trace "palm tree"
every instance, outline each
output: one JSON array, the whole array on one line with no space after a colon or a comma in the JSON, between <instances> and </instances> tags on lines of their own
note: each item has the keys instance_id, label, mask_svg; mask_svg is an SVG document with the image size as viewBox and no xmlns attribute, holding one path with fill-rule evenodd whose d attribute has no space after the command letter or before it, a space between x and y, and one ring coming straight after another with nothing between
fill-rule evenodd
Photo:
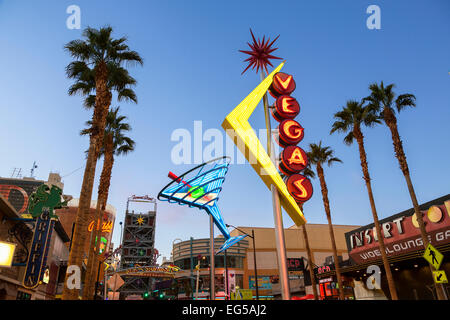
<instances>
[{"instance_id":1,"label":"palm tree","mask_svg":"<svg viewBox=\"0 0 450 320\"><path fill-rule=\"evenodd\" d=\"M395 113L395 108L399 113L407 107L416 107L415 101L416 99L413 94L403 94L396 96L394 92L393 93L394 84L390 84L385 87L382 81L380 84L374 83L369 86L371 94L363 100L368 102L368 107L374 109L390 130L394 148L395 155L399 163L400 168L405 178L406 182L413 205L415 213L419 226L422 240L425 248L427 247L429 243L427 233L424 225L422 216L411 179L409 170L401 139L398 132L397 121ZM445 300L445 294L442 285L435 285L438 299ZM430 276L433 270L430 264Z\"/></svg>"},{"instance_id":2,"label":"palm tree","mask_svg":"<svg viewBox=\"0 0 450 320\"><path fill-rule=\"evenodd\" d=\"M369 173L366 153L364 145L364 136L361 130L361 126L373 127L374 125L382 123L373 109L363 106L364 102L360 102L352 100L346 102L346 106L340 111L333 116L336 120L333 124L330 133L338 132L347 133L344 139L345 144L350 145L356 140L358 144L360 157L361 165L370 203L380 249L383 263L392 300L398 300L397 294L389 262L388 261L384 242L384 238L379 221L372 190L371 179Z\"/></svg>"},{"instance_id":3,"label":"palm tree","mask_svg":"<svg viewBox=\"0 0 450 320\"><path fill-rule=\"evenodd\" d=\"M130 152L134 151L135 145L135 141L125 135L125 133L131 131L131 126L125 122L127 117L119 114L120 107L111 109L107 116L104 134L104 144L99 153L99 158L103 155L103 167L99 185L96 212L94 220L96 225L95 231L92 233L89 250L87 271L86 274L85 287L83 291L83 299L92 299L94 291L94 286L97 276L99 260L99 254L94 254L99 251L100 239L102 232L101 225L102 227L101 218L106 206L109 192L111 177L115 156L126 155ZM80 134L85 135L89 134L89 129L83 129ZM88 128L92 127L92 121L86 121ZM93 239L97 239L96 243Z\"/></svg>"},{"instance_id":4,"label":"palm tree","mask_svg":"<svg viewBox=\"0 0 450 320\"><path fill-rule=\"evenodd\" d=\"M320 141L318 145L313 143L309 145L310 149L307 153L308 157L310 163L316 166L316 171L319 178L323 198L323 202L328 222L329 228L330 238L332 246L336 274L338 282L339 290L339 296L341 300L344 300L344 291L340 269L336 246L334 233L331 218L330 208L328 196L328 191L324 175L323 164L326 163L330 166L335 162L343 162L338 158L334 156L334 151L329 147L322 147L322 142Z\"/></svg>"},{"instance_id":5,"label":"palm tree","mask_svg":"<svg viewBox=\"0 0 450 320\"><path fill-rule=\"evenodd\" d=\"M308 259L309 270L314 297L315 300L319 300L319 297L317 289L316 279L314 273L314 269L312 264L313 262L313 258L310 246L309 245L309 241L307 232L306 228L306 224L305 224L303 225L302 226L303 236L305 243ZM310 166L308 162L308 166L303 170L302 175L309 178L313 178L316 176L315 175L314 171L310 169ZM298 203L299 206L303 213L303 204L305 203Z\"/></svg>"},{"instance_id":6,"label":"palm tree","mask_svg":"<svg viewBox=\"0 0 450 320\"><path fill-rule=\"evenodd\" d=\"M131 77L126 69L122 67L124 63L131 64L138 63L142 65L143 61L137 52L131 51L125 43L128 38L113 39L111 36L112 28L108 26L99 30L88 27L83 32L84 40L74 40L66 44L64 48L75 60L66 67L66 73L68 77L76 81L69 89L69 95L80 93L86 97L84 103L87 108L94 108L91 127L89 131L90 138L89 147L80 195L74 232L68 265L77 265L81 271L84 250L88 235L87 226L90 216L89 212L97 159L102 142L106 119L112 98L112 91L117 92L118 101L125 100L137 102L137 98L131 87L136 84L135 79ZM62 299L78 299L78 289L68 289L67 280L70 275L66 276Z\"/></svg>"}]
</instances>

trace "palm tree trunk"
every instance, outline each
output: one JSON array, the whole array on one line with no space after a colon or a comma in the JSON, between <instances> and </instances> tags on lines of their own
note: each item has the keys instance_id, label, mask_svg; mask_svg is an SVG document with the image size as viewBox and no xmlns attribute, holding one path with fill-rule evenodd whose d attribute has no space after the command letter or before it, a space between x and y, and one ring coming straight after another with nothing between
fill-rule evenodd
<instances>
[{"instance_id":1,"label":"palm tree trunk","mask_svg":"<svg viewBox=\"0 0 450 320\"><path fill-rule=\"evenodd\" d=\"M319 300L318 295L317 286L315 276L314 274L312 254L309 244L308 233L307 235L306 225L304 225L300 228L302 228L303 234L304 239L308 257L309 273L310 273L311 283L315 300Z\"/></svg>"},{"instance_id":2,"label":"palm tree trunk","mask_svg":"<svg viewBox=\"0 0 450 320\"><path fill-rule=\"evenodd\" d=\"M90 202L92 195L93 176L95 175L96 160L97 160L95 137L91 136L90 140L90 144L82 185L79 201L79 205L76 218L71 250L69 256L68 265L77 265L81 272L82 268L82 263L85 245L87 236L85 230L88 226ZM77 300L79 296L79 289L69 289L67 286L68 274L66 274L62 296L62 300Z\"/></svg>"},{"instance_id":3,"label":"palm tree trunk","mask_svg":"<svg viewBox=\"0 0 450 320\"><path fill-rule=\"evenodd\" d=\"M97 251L95 251L96 247L96 243L99 244L100 238L98 235L100 230L100 236L101 234L102 223L101 218L101 213L100 211L102 198L100 192L100 187L99 189L99 193L97 201L96 210L94 218L94 227L90 234L90 242L89 248L87 269L86 273L82 299L84 300L88 300L92 299L91 291L93 290L94 285L92 282L93 269L97 269L94 264L95 256Z\"/></svg>"},{"instance_id":4,"label":"palm tree trunk","mask_svg":"<svg viewBox=\"0 0 450 320\"><path fill-rule=\"evenodd\" d=\"M320 182L323 199L323 202L328 222L330 237L333 253L336 274L338 282L339 290L339 294L340 300L344 300L344 290L342 280L337 252L334 233L332 225L330 210L328 195L328 192L324 176L324 171L319 162L316 167Z\"/></svg>"},{"instance_id":5,"label":"palm tree trunk","mask_svg":"<svg viewBox=\"0 0 450 320\"><path fill-rule=\"evenodd\" d=\"M374 222L381 253L383 264L386 274L389 289L392 300L398 300L397 292L395 286L389 262L387 257L386 250L384 242L384 236L382 232L378 217L374 199L371 185L371 181L368 169L367 159L365 150L364 145L364 137L359 127L355 126L354 129L354 135L358 143L361 165L365 182L367 189L371 207Z\"/></svg>"},{"instance_id":6,"label":"palm tree trunk","mask_svg":"<svg viewBox=\"0 0 450 320\"><path fill-rule=\"evenodd\" d=\"M86 279L86 289L83 293L83 299L92 299L94 294L95 284L97 278L99 259L100 255L98 254L100 249L103 222L102 218L107 202L108 192L110 185L111 174L114 160L113 153L114 152L113 139L112 135L105 136L105 149L102 173L101 174L98 193L97 205L95 215L95 223L96 227L92 233L89 252L89 258Z\"/></svg>"},{"instance_id":7,"label":"palm tree trunk","mask_svg":"<svg viewBox=\"0 0 450 320\"><path fill-rule=\"evenodd\" d=\"M413 205L415 214L418 222L424 249L428 246L429 242L423 219L416 196L413 185L411 180L408 166L402 143L398 131L397 120L393 112L389 108L385 108L383 112L386 125L387 125L391 132L391 136L393 141L395 155L399 163L401 169L406 181L408 189ZM441 300L446 300L445 292L443 286L435 283L433 278L433 282L435 286L438 299ZM433 276L433 268L431 264L429 265L431 278Z\"/></svg>"},{"instance_id":8,"label":"palm tree trunk","mask_svg":"<svg viewBox=\"0 0 450 320\"><path fill-rule=\"evenodd\" d=\"M90 205L95 174L96 164L106 122L107 115L112 96L107 87L107 67L105 63L100 63L96 69L95 82L96 80L96 92L95 105L92 123L93 123L90 138L90 143L80 195L74 234L72 241L72 247L69 256L68 266L73 265L77 265L82 271L82 262L88 236L87 225L90 218ZM79 296L79 289L68 289L67 284L69 275L66 274L65 282L62 296L62 300L77 300Z\"/></svg>"}]
</instances>

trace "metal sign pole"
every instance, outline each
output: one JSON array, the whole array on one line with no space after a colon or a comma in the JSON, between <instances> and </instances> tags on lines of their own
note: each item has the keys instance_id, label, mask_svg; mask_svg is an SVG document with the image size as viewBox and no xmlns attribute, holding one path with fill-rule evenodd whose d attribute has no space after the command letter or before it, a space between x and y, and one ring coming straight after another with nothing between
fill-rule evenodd
<instances>
[{"instance_id":1,"label":"metal sign pole","mask_svg":"<svg viewBox=\"0 0 450 320\"><path fill-rule=\"evenodd\" d=\"M210 300L215 300L215 272L214 251L214 223L212 215L210 215L210 265L211 277L210 284L211 288L210 293Z\"/></svg>"},{"instance_id":2,"label":"metal sign pole","mask_svg":"<svg viewBox=\"0 0 450 320\"><path fill-rule=\"evenodd\" d=\"M287 266L287 261L285 245L284 231L282 217L281 207L278 190L274 185L271 185L275 230L276 245L280 279L281 285L282 300L290 300L290 295L289 280ZM266 92L263 97L267 135L267 152L273 163L275 164L275 157L272 148L272 141L269 109L267 94ZM264 71L261 70L261 81L264 81L265 77Z\"/></svg>"},{"instance_id":3,"label":"metal sign pole","mask_svg":"<svg viewBox=\"0 0 450 320\"><path fill-rule=\"evenodd\" d=\"M200 264L200 260L198 263L197 273L196 286L196 292L195 299L198 300L199 283L199 274Z\"/></svg>"}]
</instances>

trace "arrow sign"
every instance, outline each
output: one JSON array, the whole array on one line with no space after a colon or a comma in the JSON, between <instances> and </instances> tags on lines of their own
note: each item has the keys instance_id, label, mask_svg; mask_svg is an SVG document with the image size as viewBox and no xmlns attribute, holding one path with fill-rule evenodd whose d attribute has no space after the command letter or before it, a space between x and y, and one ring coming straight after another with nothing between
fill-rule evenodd
<instances>
[{"instance_id":1,"label":"arrow sign","mask_svg":"<svg viewBox=\"0 0 450 320\"><path fill-rule=\"evenodd\" d=\"M433 271L434 279L435 283L448 283L447 277L446 276L445 271L441 270L442 271Z\"/></svg>"}]
</instances>

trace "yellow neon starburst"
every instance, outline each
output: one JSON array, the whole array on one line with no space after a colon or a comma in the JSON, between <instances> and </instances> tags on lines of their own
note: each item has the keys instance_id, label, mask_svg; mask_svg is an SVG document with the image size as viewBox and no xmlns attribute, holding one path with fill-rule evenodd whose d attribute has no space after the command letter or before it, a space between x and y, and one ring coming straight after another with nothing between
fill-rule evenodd
<instances>
[{"instance_id":1,"label":"yellow neon starburst","mask_svg":"<svg viewBox=\"0 0 450 320\"><path fill-rule=\"evenodd\" d=\"M141 216L139 216L138 220L137 218L137 222L140 226L141 225L144 223L144 218Z\"/></svg>"}]
</instances>

